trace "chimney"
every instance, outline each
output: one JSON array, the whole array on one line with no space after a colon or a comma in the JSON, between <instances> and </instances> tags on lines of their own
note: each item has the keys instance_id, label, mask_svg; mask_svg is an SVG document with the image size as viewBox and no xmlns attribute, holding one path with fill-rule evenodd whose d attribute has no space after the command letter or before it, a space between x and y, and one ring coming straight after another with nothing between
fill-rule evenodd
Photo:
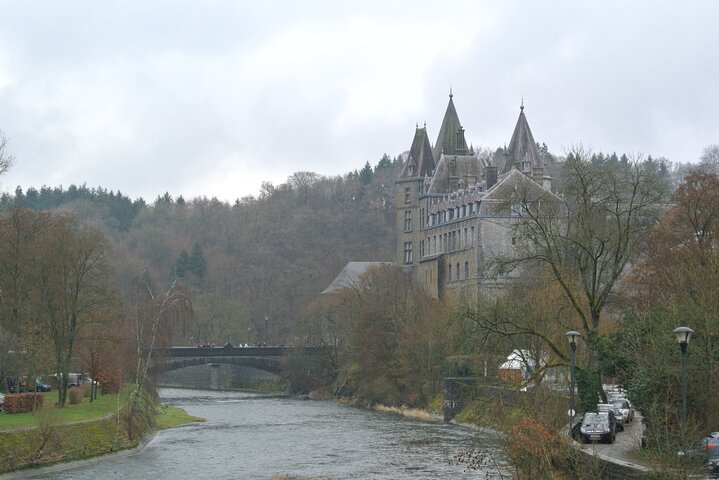
<instances>
[{"instance_id":1,"label":"chimney","mask_svg":"<svg viewBox=\"0 0 719 480\"><path fill-rule=\"evenodd\" d=\"M497 183L498 169L495 165L485 167L486 179L486 187L488 191L490 189Z\"/></svg>"},{"instance_id":2,"label":"chimney","mask_svg":"<svg viewBox=\"0 0 719 480\"><path fill-rule=\"evenodd\" d=\"M534 167L533 170L533 174L532 176L534 181L539 184L542 185L542 181L544 176L544 168L542 167Z\"/></svg>"}]
</instances>

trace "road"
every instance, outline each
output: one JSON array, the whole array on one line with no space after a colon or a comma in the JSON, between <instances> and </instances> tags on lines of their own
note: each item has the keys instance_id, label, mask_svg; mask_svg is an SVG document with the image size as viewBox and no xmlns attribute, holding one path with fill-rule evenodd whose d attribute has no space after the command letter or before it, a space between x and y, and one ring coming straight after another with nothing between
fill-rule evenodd
<instances>
[{"instance_id":1,"label":"road","mask_svg":"<svg viewBox=\"0 0 719 480\"><path fill-rule=\"evenodd\" d=\"M612 444L603 444L599 443L593 444L581 445L582 449L605 460L630 466L636 467L639 469L649 468L638 463L634 452L640 448L643 428L641 415L637 411L633 421L625 425L625 431L617 433L615 442Z\"/></svg>"}]
</instances>

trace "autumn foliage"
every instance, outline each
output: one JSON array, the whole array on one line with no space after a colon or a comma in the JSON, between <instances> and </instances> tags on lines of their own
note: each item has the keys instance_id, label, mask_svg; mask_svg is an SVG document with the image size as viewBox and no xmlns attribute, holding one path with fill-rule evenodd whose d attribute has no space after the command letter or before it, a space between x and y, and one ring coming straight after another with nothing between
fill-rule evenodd
<instances>
[{"instance_id":1,"label":"autumn foliage","mask_svg":"<svg viewBox=\"0 0 719 480\"><path fill-rule=\"evenodd\" d=\"M512 460L512 463L518 467L519 478L524 479L553 478L553 472L561 467L566 470L574 454L567 440L555 429L544 423L537 417L526 417L521 419L514 425L508 438L507 451Z\"/></svg>"},{"instance_id":2,"label":"autumn foliage","mask_svg":"<svg viewBox=\"0 0 719 480\"><path fill-rule=\"evenodd\" d=\"M44 398L42 393L28 392L30 393L10 394L5 396L3 408L6 413L23 413L32 411L43 407L43 402Z\"/></svg>"}]
</instances>

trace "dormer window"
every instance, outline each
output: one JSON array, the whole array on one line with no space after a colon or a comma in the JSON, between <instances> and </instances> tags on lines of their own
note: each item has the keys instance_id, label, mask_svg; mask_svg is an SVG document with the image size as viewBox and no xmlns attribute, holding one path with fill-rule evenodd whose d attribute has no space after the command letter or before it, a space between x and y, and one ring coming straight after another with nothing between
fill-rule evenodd
<instances>
[{"instance_id":1,"label":"dormer window","mask_svg":"<svg viewBox=\"0 0 719 480\"><path fill-rule=\"evenodd\" d=\"M523 161L522 164L522 171L525 172L529 172L531 169L531 162L527 161Z\"/></svg>"}]
</instances>

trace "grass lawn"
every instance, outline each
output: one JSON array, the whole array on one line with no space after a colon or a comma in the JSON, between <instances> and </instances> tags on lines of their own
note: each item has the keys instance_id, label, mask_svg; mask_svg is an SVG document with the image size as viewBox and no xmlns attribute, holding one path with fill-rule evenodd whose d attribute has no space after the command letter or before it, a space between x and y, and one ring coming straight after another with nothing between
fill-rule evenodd
<instances>
[{"instance_id":1,"label":"grass lawn","mask_svg":"<svg viewBox=\"0 0 719 480\"><path fill-rule=\"evenodd\" d=\"M44 406L42 410L43 414L53 415L54 424L68 424L82 421L100 419L118 410L118 396L123 395L119 400L120 405L123 401L127 394L116 394L98 395L97 399L91 403L87 397L80 404L70 405L68 401L63 409L53 407L57 401L57 391L44 393ZM37 427L38 423L35 413L22 413L8 414L0 411L0 432Z\"/></svg>"},{"instance_id":2,"label":"grass lawn","mask_svg":"<svg viewBox=\"0 0 719 480\"><path fill-rule=\"evenodd\" d=\"M127 423L109 416L117 411L118 406L127 403L127 393L100 396L91 404L86 397L79 405L66 405L63 409L54 408L58 392L49 392L44 394L44 403L45 407L34 413L12 414L0 413L0 474L24 468L61 462L87 458L137 446L141 437L151 429L151 425L144 420L134 423L131 435L127 429ZM158 428L169 428L180 425L205 420L200 418L191 416L179 407L160 405L155 408L155 421ZM131 389L126 387L125 393ZM42 424L44 428L36 428Z\"/></svg>"}]
</instances>

